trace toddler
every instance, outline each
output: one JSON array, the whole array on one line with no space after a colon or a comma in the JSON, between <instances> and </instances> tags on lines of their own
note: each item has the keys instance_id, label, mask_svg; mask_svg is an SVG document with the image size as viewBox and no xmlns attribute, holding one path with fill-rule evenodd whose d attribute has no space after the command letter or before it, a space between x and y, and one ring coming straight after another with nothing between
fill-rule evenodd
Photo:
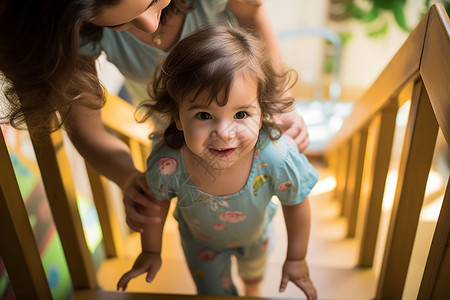
<instances>
[{"instance_id":1,"label":"toddler","mask_svg":"<svg viewBox=\"0 0 450 300\"><path fill-rule=\"evenodd\" d=\"M168 55L149 92L152 100L143 103L138 110L144 113L141 122L156 113L169 117L172 121L153 148L148 161L147 182L155 197L161 201L161 214L164 221L172 198L177 198L174 215L178 223L184 254L199 294L238 295L231 277L231 257L236 256L239 274L245 284L246 296L257 296L265 268L271 236L272 219L277 208L271 198L276 195L281 202L288 236L287 251L279 290L283 292L290 280L304 292L309 300L317 297L305 260L310 230L310 210L307 196L317 181L318 175L290 137L282 135L273 121L273 115L293 110L293 98L287 95L292 71L279 74L275 72L263 44L256 38L243 30L224 26L215 26L202 29L179 42ZM131 271L124 274L118 283L118 289L125 290L130 279L147 272L147 281L151 282L161 266L162 224L145 224L142 236L142 250Z\"/></svg>"}]
</instances>

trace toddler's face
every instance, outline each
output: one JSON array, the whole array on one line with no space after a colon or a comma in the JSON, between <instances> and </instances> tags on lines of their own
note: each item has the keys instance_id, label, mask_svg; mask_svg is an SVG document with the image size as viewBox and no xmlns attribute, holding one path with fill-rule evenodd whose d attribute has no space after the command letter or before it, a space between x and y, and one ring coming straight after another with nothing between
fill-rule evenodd
<instances>
[{"instance_id":1,"label":"toddler's face","mask_svg":"<svg viewBox=\"0 0 450 300\"><path fill-rule=\"evenodd\" d=\"M183 130L186 145L191 152L202 160L210 167L214 169L227 169L237 163L240 159L249 155L253 155L253 151L256 144L261 126L261 111L257 97L257 82L255 78L248 76L239 76L234 79L230 89L228 103L224 106L219 106L214 100L207 108L198 104L203 102L201 98L192 103L188 102L181 105L179 113L179 118L176 122L178 130Z\"/></svg>"}]
</instances>

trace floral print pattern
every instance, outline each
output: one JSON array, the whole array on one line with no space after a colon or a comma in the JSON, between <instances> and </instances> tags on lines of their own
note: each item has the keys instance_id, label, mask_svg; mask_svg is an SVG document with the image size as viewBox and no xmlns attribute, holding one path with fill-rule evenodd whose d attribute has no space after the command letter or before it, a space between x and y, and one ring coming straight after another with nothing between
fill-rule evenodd
<instances>
[{"instance_id":1,"label":"floral print pattern","mask_svg":"<svg viewBox=\"0 0 450 300\"><path fill-rule=\"evenodd\" d=\"M222 278L222 288L227 291L230 290L232 285L232 281L230 277L228 276L226 276Z\"/></svg>"},{"instance_id":2,"label":"floral print pattern","mask_svg":"<svg viewBox=\"0 0 450 300\"><path fill-rule=\"evenodd\" d=\"M176 159L172 157L161 157L158 161L158 166L160 171L162 175L170 175L174 174L178 166L178 163Z\"/></svg>"},{"instance_id":3,"label":"floral print pattern","mask_svg":"<svg viewBox=\"0 0 450 300\"><path fill-rule=\"evenodd\" d=\"M216 257L216 253L212 251L204 249L199 249L197 253L198 258L203 261L213 261Z\"/></svg>"},{"instance_id":4,"label":"floral print pattern","mask_svg":"<svg viewBox=\"0 0 450 300\"><path fill-rule=\"evenodd\" d=\"M285 191L289 189L289 188L293 190L294 191L295 191L295 187L293 186L291 181L287 181L283 183L278 186L278 190L281 191Z\"/></svg>"},{"instance_id":5,"label":"floral print pattern","mask_svg":"<svg viewBox=\"0 0 450 300\"><path fill-rule=\"evenodd\" d=\"M220 231L224 231L228 229L227 228L224 224L220 223L217 223L212 226L213 228L213 229Z\"/></svg>"},{"instance_id":6,"label":"floral print pattern","mask_svg":"<svg viewBox=\"0 0 450 300\"><path fill-rule=\"evenodd\" d=\"M286 139L290 147L295 149L297 147L293 140L292 139L288 137L287 139Z\"/></svg>"},{"instance_id":7,"label":"floral print pattern","mask_svg":"<svg viewBox=\"0 0 450 300\"><path fill-rule=\"evenodd\" d=\"M205 240L210 241L214 239L210 237L201 233L196 233L195 235L200 238Z\"/></svg>"},{"instance_id":8,"label":"floral print pattern","mask_svg":"<svg viewBox=\"0 0 450 300\"><path fill-rule=\"evenodd\" d=\"M148 180L149 185L154 184L153 188L160 197L178 197L176 216L181 218L196 242L214 249L218 243L221 247L230 248L240 247L247 243L248 239L258 235L254 230L257 226L250 225L259 222L263 222L266 217L272 217L262 210L256 209L260 215L256 215L254 199L263 195L269 197L268 193L279 196L280 200L293 199L303 188L297 177L297 166L303 166L303 162L295 156L298 151L294 141L288 137L283 137L278 141L273 141L268 138L264 138L259 141L254 152L254 161L246 185L237 193L227 196L216 196L204 192L192 183L186 173L180 151L169 149L160 156L156 156L151 163L154 171ZM286 160L272 159L272 155L285 153L287 151L288 155ZM251 200L248 205L244 200L243 195L248 195Z\"/></svg>"},{"instance_id":9,"label":"floral print pattern","mask_svg":"<svg viewBox=\"0 0 450 300\"><path fill-rule=\"evenodd\" d=\"M219 217L220 220L225 223L239 223L245 220L246 216L244 213L237 211L229 211L222 213Z\"/></svg>"}]
</instances>

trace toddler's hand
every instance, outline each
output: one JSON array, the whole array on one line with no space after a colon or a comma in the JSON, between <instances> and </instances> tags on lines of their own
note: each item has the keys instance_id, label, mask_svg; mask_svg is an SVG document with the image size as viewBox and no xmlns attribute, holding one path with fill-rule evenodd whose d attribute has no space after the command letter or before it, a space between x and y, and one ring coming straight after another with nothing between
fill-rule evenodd
<instances>
[{"instance_id":1,"label":"toddler's hand","mask_svg":"<svg viewBox=\"0 0 450 300\"><path fill-rule=\"evenodd\" d=\"M159 270L162 264L160 253L152 252L141 252L141 253L136 260L131 270L124 274L120 279L117 285L117 290L125 291L127 287L128 282L132 279L140 275L140 274L147 273L146 280L147 282L151 283Z\"/></svg>"},{"instance_id":2,"label":"toddler's hand","mask_svg":"<svg viewBox=\"0 0 450 300\"><path fill-rule=\"evenodd\" d=\"M289 281L291 281L301 289L306 295L308 300L313 300L317 299L317 293L315 288L309 276L309 272L306 260L286 260L283 266L281 283L280 284L280 292L284 292L285 289Z\"/></svg>"}]
</instances>

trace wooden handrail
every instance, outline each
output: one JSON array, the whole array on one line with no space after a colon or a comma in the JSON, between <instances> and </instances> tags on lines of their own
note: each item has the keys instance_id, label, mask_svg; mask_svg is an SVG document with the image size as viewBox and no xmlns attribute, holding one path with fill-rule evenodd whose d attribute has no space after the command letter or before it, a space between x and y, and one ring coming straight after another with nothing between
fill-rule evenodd
<instances>
[{"instance_id":1,"label":"wooden handrail","mask_svg":"<svg viewBox=\"0 0 450 300\"><path fill-rule=\"evenodd\" d=\"M412 100L400 161L397 184L375 299L401 299L408 270L423 201L429 171L431 166L439 128L442 132L448 148L450 144L450 20L441 4L434 4L428 11L397 53L370 88L355 104L354 111L345 121L341 129L331 140L324 151L331 161L338 161L336 173L338 181L336 197L342 201L349 224L347 234L350 238L355 232L355 215L360 205L360 247L358 267L372 267L383 198L393 140L397 109L407 101ZM450 231L448 218L450 214L449 191L447 187L428 258L419 296L420 299L438 299L450 295L450 286L446 283L450 269L450 252L447 245L441 242L450 240ZM367 143L357 143L359 135L368 133Z\"/></svg>"},{"instance_id":2,"label":"wooden handrail","mask_svg":"<svg viewBox=\"0 0 450 300\"><path fill-rule=\"evenodd\" d=\"M90 295L96 299L110 299L99 291L92 254L89 251L78 209L76 189L71 171L63 137L61 130L34 135L30 130L30 135L55 225L59 234L74 288L74 298L79 299L86 299L85 295ZM1 242L0 252L10 275L15 294L18 299L51 299L52 297L38 249L14 172L8 150L3 135L0 131L0 160L2 168L0 179L0 229ZM143 159L148 155L150 142L148 136L150 130L147 125L137 124L133 117L134 113L134 108L123 100L111 94L107 94L107 103L103 113L103 121L106 128L116 134L130 146L133 158L143 167ZM106 188L100 175L94 169L89 169L89 177L103 232L104 244L108 257L119 255L121 242L114 224L117 220L111 212L111 201L107 197ZM118 293L113 296L117 299L132 299L133 294ZM78 296L79 292L83 295Z\"/></svg>"},{"instance_id":3,"label":"wooden handrail","mask_svg":"<svg viewBox=\"0 0 450 300\"><path fill-rule=\"evenodd\" d=\"M428 93L436 118L448 145L450 144L450 60L450 21L446 12L441 4L436 4L430 12L429 20L427 25L427 33L425 38L420 67L420 74Z\"/></svg>"}]
</instances>

